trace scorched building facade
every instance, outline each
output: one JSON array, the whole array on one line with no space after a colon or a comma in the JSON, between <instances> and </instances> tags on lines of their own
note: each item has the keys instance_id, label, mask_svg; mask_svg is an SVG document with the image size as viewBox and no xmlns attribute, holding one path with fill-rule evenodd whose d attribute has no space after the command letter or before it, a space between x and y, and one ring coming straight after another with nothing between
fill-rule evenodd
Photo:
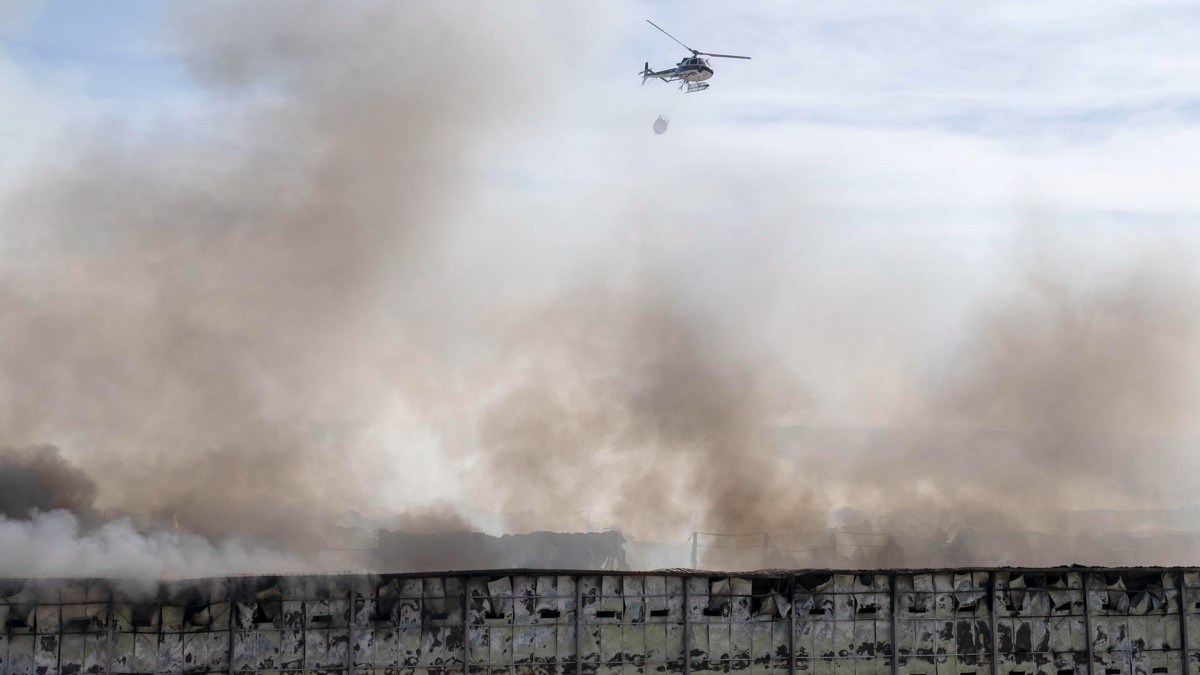
<instances>
[{"instance_id":1,"label":"scorched building facade","mask_svg":"<svg viewBox=\"0 0 1200 675\"><path fill-rule=\"evenodd\" d=\"M790 673L848 675L1200 675L1200 572L1190 569L1061 569L755 572L734 575L678 570L645 573L520 570L412 575L242 577L136 584L104 580L6 580L0 610L0 675L218 674L433 675L468 672L481 674Z\"/></svg>"}]
</instances>

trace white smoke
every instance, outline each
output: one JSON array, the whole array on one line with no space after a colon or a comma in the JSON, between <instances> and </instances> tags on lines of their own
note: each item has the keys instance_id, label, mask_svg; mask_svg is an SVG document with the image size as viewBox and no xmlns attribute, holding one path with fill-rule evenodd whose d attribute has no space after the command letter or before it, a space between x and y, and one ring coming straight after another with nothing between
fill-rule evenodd
<instances>
[{"instance_id":1,"label":"white smoke","mask_svg":"<svg viewBox=\"0 0 1200 675\"><path fill-rule=\"evenodd\" d=\"M7 577L104 577L138 579L173 578L189 578L244 573L299 573L313 570L311 563L295 555L272 549L245 540L229 539L214 544L199 536L160 529L148 532L139 532L128 518L107 522L94 529L84 529L75 515L65 510L35 512L29 520L0 519L0 568Z\"/></svg>"}]
</instances>

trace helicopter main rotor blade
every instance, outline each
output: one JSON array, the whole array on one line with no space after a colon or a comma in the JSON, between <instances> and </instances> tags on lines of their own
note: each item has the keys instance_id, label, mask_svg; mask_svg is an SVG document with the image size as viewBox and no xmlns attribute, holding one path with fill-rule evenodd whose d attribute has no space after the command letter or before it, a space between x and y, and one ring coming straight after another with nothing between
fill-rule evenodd
<instances>
[{"instance_id":1,"label":"helicopter main rotor blade","mask_svg":"<svg viewBox=\"0 0 1200 675\"><path fill-rule=\"evenodd\" d=\"M751 60L751 57L734 55L718 54L702 52L696 52L697 55L702 55L714 57L742 59L747 60Z\"/></svg>"},{"instance_id":2,"label":"helicopter main rotor blade","mask_svg":"<svg viewBox=\"0 0 1200 675\"><path fill-rule=\"evenodd\" d=\"M695 55L700 53L683 43L666 31L651 21L647 19L647 22L679 44L684 47L690 51Z\"/></svg>"}]
</instances>

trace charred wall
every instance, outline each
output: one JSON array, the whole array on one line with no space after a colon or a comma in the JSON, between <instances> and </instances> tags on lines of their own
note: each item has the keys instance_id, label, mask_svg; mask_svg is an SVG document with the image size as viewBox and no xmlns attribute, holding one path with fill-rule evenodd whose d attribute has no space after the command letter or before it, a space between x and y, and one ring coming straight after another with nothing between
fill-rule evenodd
<instances>
[{"instance_id":1,"label":"charred wall","mask_svg":"<svg viewBox=\"0 0 1200 675\"><path fill-rule=\"evenodd\" d=\"M726 672L852 675L1188 675L1200 669L1200 571L1188 569L1032 569L847 572L768 572L721 575L680 570L645 573L507 570L443 575L381 575L230 578L164 582L149 587L106 580L9 580L0 582L0 675L216 674L433 675L448 673L698 673Z\"/></svg>"}]
</instances>

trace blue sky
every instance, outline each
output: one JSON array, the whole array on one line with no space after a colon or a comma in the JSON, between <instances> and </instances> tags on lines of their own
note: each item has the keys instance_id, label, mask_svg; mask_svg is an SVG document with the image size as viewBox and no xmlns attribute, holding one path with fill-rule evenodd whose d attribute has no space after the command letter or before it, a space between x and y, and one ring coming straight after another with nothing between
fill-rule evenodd
<instances>
[{"instance_id":1,"label":"blue sky","mask_svg":"<svg viewBox=\"0 0 1200 675\"><path fill-rule=\"evenodd\" d=\"M145 122L180 99L196 93L181 63L165 55L160 37L169 4L139 0L117 3L90 3L67 0L50 2L17 2L0 11L0 153L8 157L0 162L0 178L17 158L32 158L68 128L103 121L117 120L135 126Z\"/></svg>"}]
</instances>

